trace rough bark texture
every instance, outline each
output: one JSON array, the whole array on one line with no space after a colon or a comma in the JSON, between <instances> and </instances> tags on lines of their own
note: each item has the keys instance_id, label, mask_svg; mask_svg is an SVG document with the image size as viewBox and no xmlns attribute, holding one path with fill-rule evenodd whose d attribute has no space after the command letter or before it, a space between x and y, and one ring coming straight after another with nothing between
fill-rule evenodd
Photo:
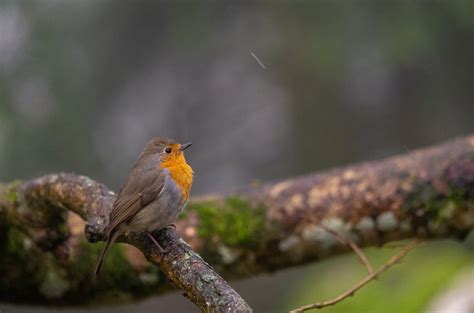
<instances>
[{"instance_id":1,"label":"rough bark texture","mask_svg":"<svg viewBox=\"0 0 474 313\"><path fill-rule=\"evenodd\" d=\"M18 260L16 255L10 260L6 257L7 265L0 270L8 270L1 285L3 300L14 300L24 302L51 299L69 300L73 303L80 303L84 298L80 297L82 285L92 280L89 266L79 272L75 272L84 260L80 250L75 252L79 254L76 258L71 258L69 252L74 249L73 237L68 236L67 217L68 209L88 221L85 232L89 241L95 242L101 239L115 195L104 186L93 181L86 177L69 174L60 174L47 176L4 189L8 203L4 203L6 216L12 227L9 232L16 229L23 234L9 234L5 244L23 238L23 247L17 245L7 250L7 253L26 253ZM140 249L151 263L160 267L166 277L204 312L251 312L250 306L197 254L171 229L165 229L155 234L162 246L176 245L171 252L163 256L159 254L157 247L144 234L128 234L119 239ZM29 271L21 274L31 275L35 273L40 274L36 288L29 287L26 294L23 284L16 275L22 271L22 267L38 261L44 259L52 259L44 263L46 268L40 267L33 272ZM129 274L121 273L112 285L99 287L107 292L115 292L114 286L126 284L130 290L143 288L137 280L129 281L127 276L134 273L131 268ZM145 281L156 278L144 276L141 280ZM113 270L123 271L125 264ZM77 277L73 278L73 275L84 274L82 278ZM15 283L18 290L11 290ZM75 264L68 264L70 260L75 260ZM78 286L75 279L82 281ZM94 295L96 290L88 294ZM38 260L39 253L43 254ZM29 294L35 295L30 299Z\"/></svg>"},{"instance_id":2,"label":"rough bark texture","mask_svg":"<svg viewBox=\"0 0 474 313\"><path fill-rule=\"evenodd\" d=\"M463 239L474 226L474 136L468 136L439 146L385 159L267 184L249 186L231 193L210 195L192 200L177 226L177 230L167 229L156 234L161 244L165 246L178 240L177 232L225 278L241 278L317 260L348 249L317 225L322 223L327 227L346 234L361 246L376 245L411 237ZM87 221L85 232L89 242L100 242L115 195L104 186L86 177L69 174L48 175L28 182L16 182L0 186L0 242L2 253L0 264L0 300L33 303L78 304L123 300L127 301L136 297L159 293L169 288L165 278L157 268L144 261L132 246L115 245L106 261L103 273L98 281L91 281L90 274L101 245L91 245L83 239L84 224L81 218ZM231 302L236 294L218 294L225 282L216 274L202 275L209 267L183 242L161 262L147 238L128 235L120 239L139 248L152 264L158 264L175 285L184 290L193 290L187 295L203 309L201 300L192 297L198 295Z\"/></svg>"}]
</instances>

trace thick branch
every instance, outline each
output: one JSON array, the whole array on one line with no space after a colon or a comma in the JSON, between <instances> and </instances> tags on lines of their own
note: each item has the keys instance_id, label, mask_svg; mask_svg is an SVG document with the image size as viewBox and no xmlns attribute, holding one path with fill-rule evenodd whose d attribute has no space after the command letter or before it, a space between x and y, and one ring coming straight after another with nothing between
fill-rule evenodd
<instances>
[{"instance_id":1,"label":"thick branch","mask_svg":"<svg viewBox=\"0 0 474 313\"><path fill-rule=\"evenodd\" d=\"M379 161L371 162L269 184L249 186L231 193L214 195L193 199L181 220L177 224L177 232L225 278L241 278L317 260L347 250L347 246L341 243L318 225L322 224L349 237L360 246L379 245L392 241L412 237L432 238L441 237L463 238L474 226L474 135L438 146ZM96 285L74 274L89 272L98 250L80 240L80 223L77 218L64 214L67 210L75 212L87 220L86 235L90 242L100 241L115 196L103 186L85 177L66 174L46 176L26 183L4 186L0 193L0 241L4 246L13 240L22 241L7 252L6 266L1 266L0 271L5 271L6 278L0 278L0 290L3 300L36 302L53 301L82 302L105 299L108 291L122 292L129 297L156 293L166 288L161 275L153 268L140 261L133 249L128 247L116 248L106 262L104 274ZM14 290L5 286L25 284L22 274L13 275L19 264L27 272L26 264L33 267L29 248L49 255L40 265L48 270L37 270L39 278L29 275L31 287L39 291L46 281L59 278L65 288L37 294L35 300L16 299ZM148 242L142 238L127 236L123 240L139 247L148 258L156 263L155 254ZM167 230L158 234L162 244L166 246L177 237L173 230ZM167 266L179 266L186 260L168 261ZM188 247L181 243L178 253L182 256ZM72 236L68 236L67 227L62 227L67 218ZM24 244L26 239L34 238L35 243ZM159 264L166 272L168 267Z\"/></svg>"},{"instance_id":2,"label":"thick branch","mask_svg":"<svg viewBox=\"0 0 474 313\"><path fill-rule=\"evenodd\" d=\"M8 196L15 195L15 199L10 199L9 203L4 200L7 218L12 217L15 221L14 225L43 251L51 251L54 257L68 261L67 253L71 244L62 224L66 222L67 210L77 213L84 219L89 220L86 230L87 237L91 241L102 239L101 233L108 221L108 212L111 208L115 195L103 186L85 177L68 174L46 176L3 190ZM150 262L160 267L167 278L204 312L251 312L250 307L212 268L181 239L173 229L165 229L154 234L163 246L173 245L171 252L162 256L155 245L144 235L128 234L118 239L140 249ZM40 295L31 290L36 297L56 298L63 295L67 298L71 296L68 292L70 288L70 273L64 273L64 269L73 271L77 263L69 268L62 268L61 263L49 265L39 287ZM7 277L2 294L4 300L18 299L23 303L36 300L25 298L25 292L18 294L12 293L7 284L11 285L15 280ZM27 246L15 248L28 250L28 258L39 259L30 242ZM21 286L25 282L19 280L14 282ZM47 276L53 274L53 278L49 283ZM84 279L90 280L92 276L88 275ZM75 262L83 262L80 258ZM16 266L24 266L19 262ZM2 265L1 269L8 269ZM74 302L82 298L77 297ZM12 253L21 251L8 251Z\"/></svg>"}]
</instances>

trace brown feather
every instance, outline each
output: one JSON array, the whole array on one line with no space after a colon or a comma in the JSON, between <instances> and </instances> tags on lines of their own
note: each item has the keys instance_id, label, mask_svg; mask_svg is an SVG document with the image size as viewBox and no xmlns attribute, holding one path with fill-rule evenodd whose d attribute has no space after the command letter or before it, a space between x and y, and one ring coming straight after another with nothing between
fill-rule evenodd
<instances>
[{"instance_id":1,"label":"brown feather","mask_svg":"<svg viewBox=\"0 0 474 313\"><path fill-rule=\"evenodd\" d=\"M129 230L136 230L143 231L140 226L159 228L165 226L177 217L187 199L192 181L192 169L187 165L179 144L174 140L162 137L151 139L134 165L112 208L109 223L105 231L106 235L106 243L101 254L95 272L96 276L99 272L103 262L111 246L121 234ZM175 200L174 206L165 205L166 208L173 210L170 214L164 207L160 207L159 198L164 189L167 177L166 170L181 190L182 200ZM175 153L163 155L163 150L169 146L174 147ZM174 178L173 174L179 174L184 177ZM186 166L186 172L182 171L183 166Z\"/></svg>"},{"instance_id":2,"label":"brown feather","mask_svg":"<svg viewBox=\"0 0 474 313\"><path fill-rule=\"evenodd\" d=\"M119 225L130 220L134 216L145 206L156 198L164 187L165 179L165 175L161 169L155 169L139 175L134 172L138 171L134 168L130 174L116 201L115 202L110 217L109 225L106 230L106 234L111 234Z\"/></svg>"}]
</instances>

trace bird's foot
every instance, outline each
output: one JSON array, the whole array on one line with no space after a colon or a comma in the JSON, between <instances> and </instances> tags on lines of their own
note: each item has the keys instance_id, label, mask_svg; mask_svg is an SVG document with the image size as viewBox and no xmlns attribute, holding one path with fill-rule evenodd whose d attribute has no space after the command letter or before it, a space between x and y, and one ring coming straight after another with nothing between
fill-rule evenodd
<instances>
[{"instance_id":1,"label":"bird's foot","mask_svg":"<svg viewBox=\"0 0 474 313\"><path fill-rule=\"evenodd\" d=\"M162 247L150 232L147 232L147 235L151 241L155 244L160 254L161 259L162 258L167 254L174 248L178 245L178 242L175 242L171 244L166 247Z\"/></svg>"}]
</instances>

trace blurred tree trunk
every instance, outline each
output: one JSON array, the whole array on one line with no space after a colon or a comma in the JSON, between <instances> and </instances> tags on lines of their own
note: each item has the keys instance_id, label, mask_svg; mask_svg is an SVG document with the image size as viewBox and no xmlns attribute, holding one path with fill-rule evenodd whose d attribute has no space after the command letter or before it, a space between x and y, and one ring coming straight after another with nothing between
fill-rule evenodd
<instances>
[{"instance_id":1,"label":"blurred tree trunk","mask_svg":"<svg viewBox=\"0 0 474 313\"><path fill-rule=\"evenodd\" d=\"M317 225L321 224L349 236L360 246L381 245L388 242L414 237L463 239L474 227L474 136L468 136L437 146L378 161L374 161L268 184L254 184L232 192L193 198L175 229L166 229L155 234L164 247L178 239L176 232L225 278L236 279L311 262L343 252L348 249ZM181 288L183 276L181 271L195 270L178 266L194 255L187 245L180 240L176 253L161 260L142 236L129 234L119 240L132 245L115 245L105 263L103 273L95 282L90 277L101 246L89 243L101 241L115 195L104 186L86 177L69 174L54 174L24 182L16 182L0 185L0 243L2 251L0 262L0 300L19 303L78 304L126 301L152 294L158 294L169 289L168 278ZM200 289L204 290L219 278L200 275ZM167 275L145 261L137 247L152 264L160 266Z\"/></svg>"}]
</instances>

